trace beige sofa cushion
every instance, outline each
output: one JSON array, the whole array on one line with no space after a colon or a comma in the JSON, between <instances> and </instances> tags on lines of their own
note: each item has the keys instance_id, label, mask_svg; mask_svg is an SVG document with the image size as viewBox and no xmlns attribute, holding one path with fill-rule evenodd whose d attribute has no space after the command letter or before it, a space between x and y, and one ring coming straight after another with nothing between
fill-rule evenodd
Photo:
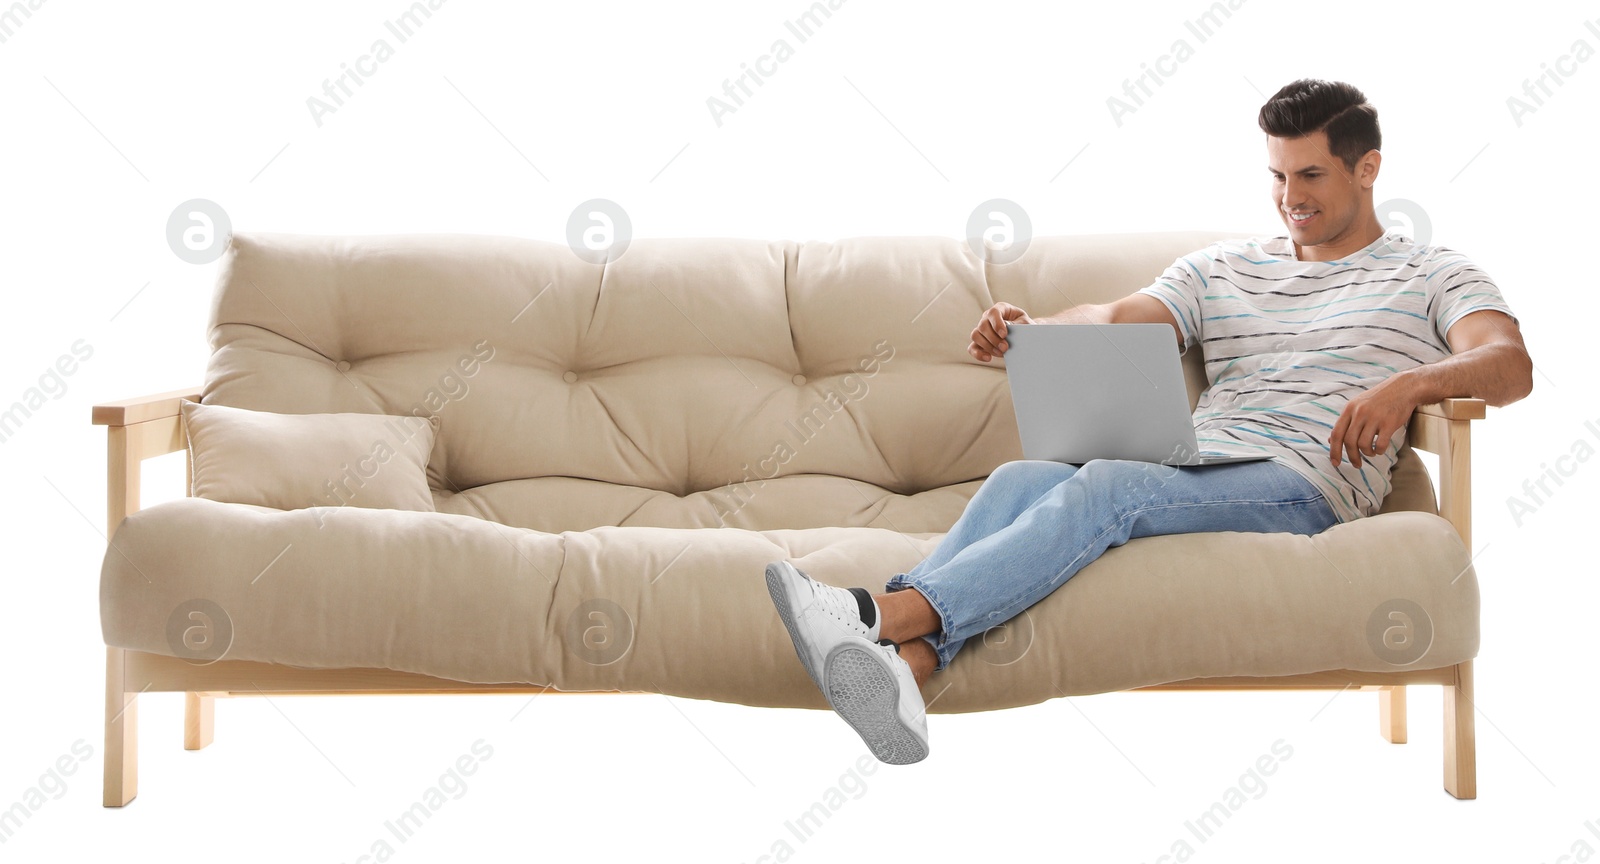
<instances>
[{"instance_id":1,"label":"beige sofa cushion","mask_svg":"<svg viewBox=\"0 0 1600 864\"><path fill-rule=\"evenodd\" d=\"M435 510L425 473L436 430L429 418L355 413L311 414L279 414L183 400L180 404L194 472L190 495L220 502L258 505L282 510L337 506L428 511Z\"/></svg>"},{"instance_id":2,"label":"beige sofa cushion","mask_svg":"<svg viewBox=\"0 0 1600 864\"><path fill-rule=\"evenodd\" d=\"M346 508L331 513L320 529L311 510L287 511L183 498L132 514L115 535L118 553L106 556L101 586L102 624L107 644L174 656L169 622L203 600L216 605L232 632L224 659L266 661L313 668L388 668L471 682L550 684L562 690L632 690L763 706L826 708L822 695L807 677L765 590L764 564L786 557L824 582L881 591L888 575L906 571L935 549L939 536L845 527L763 531L614 526L557 534L511 528L471 516ZM1429 513L1395 511L1335 526L1317 536L1224 532L1139 538L1113 548L1013 622L1004 639L975 638L923 690L934 714L1000 708L1198 677L1289 675L1331 669L1394 671L1450 665L1477 655L1479 591L1466 550L1447 522ZM1399 666L1369 628L1396 600L1412 603L1422 651Z\"/></svg>"}]
</instances>

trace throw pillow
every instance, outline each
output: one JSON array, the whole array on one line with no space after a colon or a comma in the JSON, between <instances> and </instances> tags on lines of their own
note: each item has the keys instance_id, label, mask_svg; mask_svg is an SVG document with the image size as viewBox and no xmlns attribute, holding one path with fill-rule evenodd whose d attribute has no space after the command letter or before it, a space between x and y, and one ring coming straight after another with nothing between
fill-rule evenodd
<instances>
[{"instance_id":1,"label":"throw pillow","mask_svg":"<svg viewBox=\"0 0 1600 864\"><path fill-rule=\"evenodd\" d=\"M425 469L435 441L437 418L358 413L280 414L182 400L181 407L193 470L192 496L233 503L253 504L283 510L323 506L435 511Z\"/></svg>"}]
</instances>

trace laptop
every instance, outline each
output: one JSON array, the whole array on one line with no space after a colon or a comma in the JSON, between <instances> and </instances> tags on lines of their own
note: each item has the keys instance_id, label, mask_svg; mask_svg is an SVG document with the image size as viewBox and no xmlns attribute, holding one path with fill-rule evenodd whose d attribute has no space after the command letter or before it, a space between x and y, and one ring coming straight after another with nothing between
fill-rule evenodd
<instances>
[{"instance_id":1,"label":"laptop","mask_svg":"<svg viewBox=\"0 0 1600 864\"><path fill-rule=\"evenodd\" d=\"M1170 325L1157 323L1087 325L1008 323L1005 363L1025 459L1054 461L1080 465L1092 459L1118 459L1169 465L1197 466L1268 460L1272 456L1200 456L1174 332Z\"/></svg>"}]
</instances>

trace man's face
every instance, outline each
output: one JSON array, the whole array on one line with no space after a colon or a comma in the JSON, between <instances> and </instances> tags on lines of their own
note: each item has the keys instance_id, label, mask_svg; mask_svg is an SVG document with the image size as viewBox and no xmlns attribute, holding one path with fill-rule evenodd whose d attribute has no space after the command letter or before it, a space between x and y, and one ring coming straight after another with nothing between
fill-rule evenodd
<instances>
[{"instance_id":1,"label":"man's face","mask_svg":"<svg viewBox=\"0 0 1600 864\"><path fill-rule=\"evenodd\" d=\"M1359 228L1366 191L1370 189L1370 180L1363 184L1371 154L1357 163L1355 175L1329 151L1326 133L1319 131L1311 135L1297 138L1267 137L1268 166L1272 176L1272 198L1293 242L1299 246L1343 246Z\"/></svg>"}]
</instances>

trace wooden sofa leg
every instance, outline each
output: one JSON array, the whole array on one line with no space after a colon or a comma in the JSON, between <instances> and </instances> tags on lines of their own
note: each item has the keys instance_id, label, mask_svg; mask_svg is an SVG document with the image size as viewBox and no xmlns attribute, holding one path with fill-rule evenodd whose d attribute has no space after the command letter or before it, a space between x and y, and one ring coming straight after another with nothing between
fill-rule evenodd
<instances>
[{"instance_id":1,"label":"wooden sofa leg","mask_svg":"<svg viewBox=\"0 0 1600 864\"><path fill-rule=\"evenodd\" d=\"M124 649L107 647L105 748L104 752L103 805L107 807L122 807L137 795L138 764L137 759L137 692L130 692L127 686L124 661Z\"/></svg>"},{"instance_id":2,"label":"wooden sofa leg","mask_svg":"<svg viewBox=\"0 0 1600 864\"><path fill-rule=\"evenodd\" d=\"M1389 743L1402 744L1407 742L1406 685L1384 687L1379 691L1380 733Z\"/></svg>"},{"instance_id":3,"label":"wooden sofa leg","mask_svg":"<svg viewBox=\"0 0 1600 864\"><path fill-rule=\"evenodd\" d=\"M214 698L210 693L190 691L185 694L185 715L184 746L186 750L200 750L213 743L214 717Z\"/></svg>"},{"instance_id":4,"label":"wooden sofa leg","mask_svg":"<svg viewBox=\"0 0 1600 864\"><path fill-rule=\"evenodd\" d=\"M1444 787L1450 794L1459 799L1476 799L1475 724L1473 665L1470 660L1456 665L1456 684L1443 686Z\"/></svg>"}]
</instances>

